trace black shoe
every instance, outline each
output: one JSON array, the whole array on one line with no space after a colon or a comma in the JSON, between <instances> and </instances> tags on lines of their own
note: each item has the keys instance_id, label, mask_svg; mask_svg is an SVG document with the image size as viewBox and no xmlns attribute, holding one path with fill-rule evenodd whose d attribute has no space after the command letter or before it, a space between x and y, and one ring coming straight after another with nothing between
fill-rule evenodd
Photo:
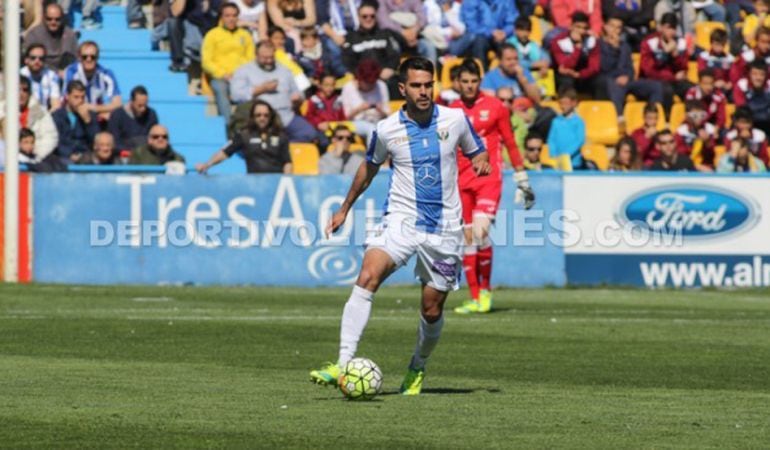
<instances>
[{"instance_id":1,"label":"black shoe","mask_svg":"<svg viewBox=\"0 0 770 450\"><path fill-rule=\"evenodd\" d=\"M180 73L187 72L188 66L183 64L179 64L173 63L168 67L171 72Z\"/></svg>"}]
</instances>

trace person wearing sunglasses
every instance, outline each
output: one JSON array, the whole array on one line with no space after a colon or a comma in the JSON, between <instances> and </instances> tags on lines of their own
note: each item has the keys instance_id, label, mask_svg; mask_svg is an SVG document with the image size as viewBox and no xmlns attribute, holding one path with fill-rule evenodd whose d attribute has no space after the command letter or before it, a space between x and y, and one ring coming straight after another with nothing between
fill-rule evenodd
<instances>
[{"instance_id":1,"label":"person wearing sunglasses","mask_svg":"<svg viewBox=\"0 0 770 450\"><path fill-rule=\"evenodd\" d=\"M332 141L326 152L319 160L319 175L336 174L355 175L361 163L364 161L363 152L350 152L351 144L355 141L354 134L345 125L338 125L334 130L332 137Z\"/></svg>"},{"instance_id":2,"label":"person wearing sunglasses","mask_svg":"<svg viewBox=\"0 0 770 450\"><path fill-rule=\"evenodd\" d=\"M147 139L147 143L138 147L132 151L128 164L133 165L165 165L171 162L176 162L185 163L184 157L173 149L170 144L169 134L168 130L165 126L158 124L151 128Z\"/></svg>"},{"instance_id":3,"label":"person wearing sunglasses","mask_svg":"<svg viewBox=\"0 0 770 450\"><path fill-rule=\"evenodd\" d=\"M44 66L44 62L46 55L45 47L41 44L31 44L27 49L25 53L25 64L20 71L20 75L24 76L30 79L31 83L31 95L42 105L50 111L54 111L61 106L62 99L61 88L60 89L61 80L56 71L50 69Z\"/></svg>"},{"instance_id":4,"label":"person wearing sunglasses","mask_svg":"<svg viewBox=\"0 0 770 450\"><path fill-rule=\"evenodd\" d=\"M281 173L288 174L292 173L293 168L289 151L289 141L282 126L277 112L270 104L263 100L255 100L250 111L250 119L248 124L233 135L233 137L206 162L194 165L199 173L204 174L212 167L227 159L236 153L240 153L245 162L247 173Z\"/></svg>"},{"instance_id":5,"label":"person wearing sunglasses","mask_svg":"<svg viewBox=\"0 0 770 450\"><path fill-rule=\"evenodd\" d=\"M78 39L74 31L64 23L64 13L61 7L56 3L50 3L45 7L43 22L30 29L24 38L24 53L32 46L38 44L45 48L45 66L52 70L61 71L77 59Z\"/></svg>"},{"instance_id":6,"label":"person wearing sunglasses","mask_svg":"<svg viewBox=\"0 0 770 450\"><path fill-rule=\"evenodd\" d=\"M111 112L121 107L122 103L121 93L117 82L117 78L111 70L98 64L99 54L99 48L97 43L93 41L86 41L81 43L78 51L79 61L69 65L65 71L64 84L68 85L72 80L78 80L86 86L86 100L90 110L98 114L100 121L107 121Z\"/></svg>"},{"instance_id":7,"label":"person wearing sunglasses","mask_svg":"<svg viewBox=\"0 0 770 450\"><path fill-rule=\"evenodd\" d=\"M524 148L524 167L529 171L534 171L553 170L553 166L541 162L541 153L545 142L543 136L533 131L527 134L523 148Z\"/></svg>"},{"instance_id":8,"label":"person wearing sunglasses","mask_svg":"<svg viewBox=\"0 0 770 450\"><path fill-rule=\"evenodd\" d=\"M661 156L655 160L649 168L652 171L696 171L695 165L687 154L678 152L676 139L669 129L664 129L657 134L656 139L657 150Z\"/></svg>"}]
</instances>

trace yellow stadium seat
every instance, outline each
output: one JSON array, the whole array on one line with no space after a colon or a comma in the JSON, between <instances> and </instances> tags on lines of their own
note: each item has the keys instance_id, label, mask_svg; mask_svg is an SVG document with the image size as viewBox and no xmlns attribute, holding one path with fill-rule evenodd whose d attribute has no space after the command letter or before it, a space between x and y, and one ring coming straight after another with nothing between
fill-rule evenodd
<instances>
[{"instance_id":1,"label":"yellow stadium seat","mask_svg":"<svg viewBox=\"0 0 770 450\"><path fill-rule=\"evenodd\" d=\"M450 71L453 67L461 64L464 58L458 57L446 57L443 62L440 81L442 89L448 89L451 85ZM483 77L484 73L483 66L478 59L476 61L480 68L482 77Z\"/></svg>"},{"instance_id":2,"label":"yellow stadium seat","mask_svg":"<svg viewBox=\"0 0 770 450\"><path fill-rule=\"evenodd\" d=\"M687 79L694 84L698 84L699 80L698 63L694 61L688 62Z\"/></svg>"},{"instance_id":3,"label":"yellow stadium seat","mask_svg":"<svg viewBox=\"0 0 770 450\"><path fill-rule=\"evenodd\" d=\"M318 175L318 165L320 157L319 151L316 145L312 143L290 143L289 148L293 166L293 173L297 175Z\"/></svg>"},{"instance_id":4,"label":"yellow stadium seat","mask_svg":"<svg viewBox=\"0 0 770 450\"><path fill-rule=\"evenodd\" d=\"M530 39L539 45L542 45L543 32L542 31L542 26L539 18L533 15L534 16L530 16L531 28Z\"/></svg>"},{"instance_id":5,"label":"yellow stadium seat","mask_svg":"<svg viewBox=\"0 0 770 450\"><path fill-rule=\"evenodd\" d=\"M716 166L721 158L727 151L727 150L726 146L722 145L718 145L716 146L715 147L715 151L714 162L715 166Z\"/></svg>"},{"instance_id":6,"label":"yellow stadium seat","mask_svg":"<svg viewBox=\"0 0 770 450\"><path fill-rule=\"evenodd\" d=\"M547 144L543 144L540 155L540 162L543 164L548 165L556 169L557 164L556 160L550 157L549 153L549 149Z\"/></svg>"},{"instance_id":7,"label":"yellow stadium seat","mask_svg":"<svg viewBox=\"0 0 770 450\"><path fill-rule=\"evenodd\" d=\"M598 166L600 170L604 171L608 170L610 161L606 147L601 144L586 144L581 149L581 153L585 160L586 159L592 161Z\"/></svg>"},{"instance_id":8,"label":"yellow stadium seat","mask_svg":"<svg viewBox=\"0 0 770 450\"><path fill-rule=\"evenodd\" d=\"M710 50L710 34L716 29L726 30L725 24L720 22L703 21L705 22L697 22L695 25L695 45L706 50Z\"/></svg>"},{"instance_id":9,"label":"yellow stadium seat","mask_svg":"<svg viewBox=\"0 0 770 450\"><path fill-rule=\"evenodd\" d=\"M640 64L640 60L641 56L640 53L632 53L632 60L634 69L635 77L639 77Z\"/></svg>"},{"instance_id":10,"label":"yellow stadium seat","mask_svg":"<svg viewBox=\"0 0 770 450\"><path fill-rule=\"evenodd\" d=\"M685 116L685 107L684 103L676 103L672 106L671 110L669 122L670 122L670 128L673 132L684 122Z\"/></svg>"},{"instance_id":11,"label":"yellow stadium seat","mask_svg":"<svg viewBox=\"0 0 770 450\"><path fill-rule=\"evenodd\" d=\"M626 123L626 133L630 134L637 129L643 126L644 122L644 109L646 105L646 102L627 102L624 108L624 116ZM657 130L661 130L665 128L665 114L662 106L659 102L657 106L658 114Z\"/></svg>"},{"instance_id":12,"label":"yellow stadium seat","mask_svg":"<svg viewBox=\"0 0 770 450\"><path fill-rule=\"evenodd\" d=\"M734 115L736 108L735 104L729 102L726 106L726 118L725 127L729 128L732 124L733 115Z\"/></svg>"},{"instance_id":13,"label":"yellow stadium seat","mask_svg":"<svg viewBox=\"0 0 770 450\"><path fill-rule=\"evenodd\" d=\"M354 142L356 143L352 143L349 150L352 152L362 151L360 152L366 151L366 145L360 142Z\"/></svg>"},{"instance_id":14,"label":"yellow stadium seat","mask_svg":"<svg viewBox=\"0 0 770 450\"><path fill-rule=\"evenodd\" d=\"M611 145L616 144L620 137L617 114L613 103L609 101L584 101L578 104L577 111L578 115L584 120L586 127L586 139L588 143Z\"/></svg>"},{"instance_id":15,"label":"yellow stadium seat","mask_svg":"<svg viewBox=\"0 0 770 450\"><path fill-rule=\"evenodd\" d=\"M569 155L560 155L556 158L551 157L549 153L549 149L547 144L544 144L541 149L540 160L541 163L550 166L556 170L568 171L572 171L571 159Z\"/></svg>"},{"instance_id":16,"label":"yellow stadium seat","mask_svg":"<svg viewBox=\"0 0 770 450\"><path fill-rule=\"evenodd\" d=\"M301 116L303 116L303 117L307 115L309 101L308 100L304 100L300 106L299 111Z\"/></svg>"},{"instance_id":17,"label":"yellow stadium seat","mask_svg":"<svg viewBox=\"0 0 770 450\"><path fill-rule=\"evenodd\" d=\"M390 100L389 104L390 112L391 113L398 111L405 103L405 100Z\"/></svg>"},{"instance_id":18,"label":"yellow stadium seat","mask_svg":"<svg viewBox=\"0 0 770 450\"><path fill-rule=\"evenodd\" d=\"M346 73L343 77L337 79L335 84L335 88L338 89L342 89L343 86L348 82L354 79L354 75L350 73Z\"/></svg>"}]
</instances>

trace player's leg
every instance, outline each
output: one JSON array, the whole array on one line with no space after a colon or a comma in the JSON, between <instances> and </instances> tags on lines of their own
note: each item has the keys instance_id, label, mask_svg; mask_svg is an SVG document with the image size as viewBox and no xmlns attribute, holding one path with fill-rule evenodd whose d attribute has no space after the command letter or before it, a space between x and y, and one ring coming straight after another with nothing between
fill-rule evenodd
<instances>
[{"instance_id":1,"label":"player's leg","mask_svg":"<svg viewBox=\"0 0 770 450\"><path fill-rule=\"evenodd\" d=\"M489 312L492 307L491 280L493 249L489 234L492 225L497 212L502 191L502 185L501 181L487 182L481 190L473 216L473 237L477 245L477 269L480 290L479 299L479 312Z\"/></svg>"},{"instance_id":2,"label":"player's leg","mask_svg":"<svg viewBox=\"0 0 770 450\"><path fill-rule=\"evenodd\" d=\"M477 270L477 247L473 241L472 225L473 219L473 211L475 206L476 198L474 191L469 188L460 191L463 214L465 245L463 255L463 268L466 280L469 288L470 298L454 309L455 313L465 314L476 312L478 308L479 290L479 284Z\"/></svg>"}]
</instances>

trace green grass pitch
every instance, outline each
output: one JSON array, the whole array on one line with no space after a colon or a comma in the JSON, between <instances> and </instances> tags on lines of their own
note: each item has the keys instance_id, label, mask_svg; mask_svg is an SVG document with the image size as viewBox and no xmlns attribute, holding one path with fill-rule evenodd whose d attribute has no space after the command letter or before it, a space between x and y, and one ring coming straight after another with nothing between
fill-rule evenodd
<instances>
[{"instance_id":1,"label":"green grass pitch","mask_svg":"<svg viewBox=\"0 0 770 450\"><path fill-rule=\"evenodd\" d=\"M383 288L376 298L373 315L358 353L376 361L383 370L385 394L370 402L347 402L336 390L310 384L307 371L336 356L339 316L349 289L13 286L0 284L0 447L7 448L352 448L611 448L767 448L770 444L770 297L765 291L505 290L497 292L494 314L466 317L448 314L443 336L428 366L424 395L411 398L395 395L414 345L418 304L416 287ZM462 293L450 296L450 307L460 303Z\"/></svg>"}]
</instances>

